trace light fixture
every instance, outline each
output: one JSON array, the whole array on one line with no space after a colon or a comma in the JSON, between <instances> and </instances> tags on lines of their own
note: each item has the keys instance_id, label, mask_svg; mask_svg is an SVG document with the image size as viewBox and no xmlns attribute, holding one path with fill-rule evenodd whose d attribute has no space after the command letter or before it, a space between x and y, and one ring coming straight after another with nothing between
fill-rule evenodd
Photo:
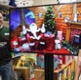
<instances>
[{"instance_id":1,"label":"light fixture","mask_svg":"<svg viewBox=\"0 0 81 80\"><path fill-rule=\"evenodd\" d=\"M81 2L81 0L57 0L58 3L70 3L77 2Z\"/></svg>"},{"instance_id":2,"label":"light fixture","mask_svg":"<svg viewBox=\"0 0 81 80\"><path fill-rule=\"evenodd\" d=\"M4 4L5 5L9 5L10 1L11 0L0 0L0 4L3 5Z\"/></svg>"},{"instance_id":3,"label":"light fixture","mask_svg":"<svg viewBox=\"0 0 81 80\"><path fill-rule=\"evenodd\" d=\"M17 7L21 7L32 6L33 4L33 0L15 0L15 3Z\"/></svg>"}]
</instances>

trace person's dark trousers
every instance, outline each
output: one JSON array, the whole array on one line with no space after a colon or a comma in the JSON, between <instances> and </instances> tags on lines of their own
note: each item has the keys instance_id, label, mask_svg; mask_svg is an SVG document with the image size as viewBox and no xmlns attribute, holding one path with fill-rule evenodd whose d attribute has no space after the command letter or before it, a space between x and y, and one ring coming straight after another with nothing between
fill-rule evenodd
<instances>
[{"instance_id":1,"label":"person's dark trousers","mask_svg":"<svg viewBox=\"0 0 81 80\"><path fill-rule=\"evenodd\" d=\"M9 62L9 63L5 65L0 67L0 76L2 76L2 80L13 80L11 79L12 77L12 61Z\"/></svg>"}]
</instances>

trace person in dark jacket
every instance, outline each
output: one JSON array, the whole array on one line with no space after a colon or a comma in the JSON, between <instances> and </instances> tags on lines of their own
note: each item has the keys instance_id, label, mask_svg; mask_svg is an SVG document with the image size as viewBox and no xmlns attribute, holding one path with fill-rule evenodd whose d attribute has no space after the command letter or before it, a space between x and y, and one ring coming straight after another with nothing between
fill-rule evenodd
<instances>
[{"instance_id":1,"label":"person in dark jacket","mask_svg":"<svg viewBox=\"0 0 81 80\"><path fill-rule=\"evenodd\" d=\"M4 26L3 25L3 15L1 11L0 14L0 76L2 76L2 80L11 80L12 72L12 67L11 56L9 42L9 28L8 28Z\"/></svg>"},{"instance_id":2,"label":"person in dark jacket","mask_svg":"<svg viewBox=\"0 0 81 80\"><path fill-rule=\"evenodd\" d=\"M81 34L80 34L79 47L79 52L76 64L75 71L75 79L73 80L79 80L79 78L81 71Z\"/></svg>"}]
</instances>

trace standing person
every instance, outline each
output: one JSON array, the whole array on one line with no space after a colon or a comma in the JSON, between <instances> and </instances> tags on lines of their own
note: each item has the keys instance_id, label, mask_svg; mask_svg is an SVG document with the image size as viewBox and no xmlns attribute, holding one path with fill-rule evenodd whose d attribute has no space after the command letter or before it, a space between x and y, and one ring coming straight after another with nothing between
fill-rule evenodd
<instances>
[{"instance_id":1,"label":"standing person","mask_svg":"<svg viewBox=\"0 0 81 80\"><path fill-rule=\"evenodd\" d=\"M75 73L75 79L73 80L79 80L79 78L81 71L81 35L80 33L80 37L79 46L79 52L76 64L76 67L75 70L76 68Z\"/></svg>"},{"instance_id":2,"label":"standing person","mask_svg":"<svg viewBox=\"0 0 81 80\"><path fill-rule=\"evenodd\" d=\"M4 26L3 25L3 15L1 11L0 13L0 76L2 76L2 80L11 80L12 70L12 65L11 58L10 49L9 46L10 48L9 43L9 28L8 28Z\"/></svg>"}]
</instances>

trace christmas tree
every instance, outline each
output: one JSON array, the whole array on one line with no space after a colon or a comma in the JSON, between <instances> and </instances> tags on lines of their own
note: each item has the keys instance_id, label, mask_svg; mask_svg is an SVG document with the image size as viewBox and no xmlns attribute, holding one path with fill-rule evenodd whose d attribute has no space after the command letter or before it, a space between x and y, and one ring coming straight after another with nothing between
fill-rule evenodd
<instances>
[{"instance_id":1,"label":"christmas tree","mask_svg":"<svg viewBox=\"0 0 81 80\"><path fill-rule=\"evenodd\" d=\"M53 8L54 7L51 6L47 7L47 12L44 17L44 22L46 30L46 32L56 33L54 32L56 32L55 27L56 26L55 21L54 22L55 17L53 13Z\"/></svg>"}]
</instances>

